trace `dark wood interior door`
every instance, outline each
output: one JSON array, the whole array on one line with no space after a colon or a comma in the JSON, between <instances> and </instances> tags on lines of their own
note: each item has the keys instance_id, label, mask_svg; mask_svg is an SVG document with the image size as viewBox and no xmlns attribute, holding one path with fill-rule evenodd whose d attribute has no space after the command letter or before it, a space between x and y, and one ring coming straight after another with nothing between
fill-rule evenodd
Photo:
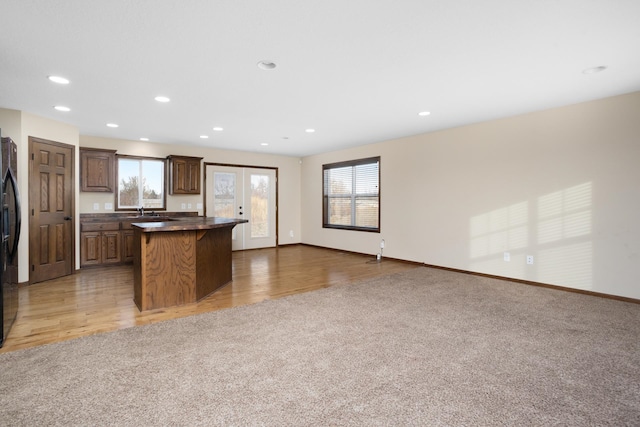
<instances>
[{"instance_id":1,"label":"dark wood interior door","mask_svg":"<svg viewBox=\"0 0 640 427\"><path fill-rule=\"evenodd\" d=\"M74 265L74 229L73 225L74 203L74 146L33 137L29 137L30 162L29 177L29 207L30 213L29 232L30 284L72 274Z\"/></svg>"}]
</instances>

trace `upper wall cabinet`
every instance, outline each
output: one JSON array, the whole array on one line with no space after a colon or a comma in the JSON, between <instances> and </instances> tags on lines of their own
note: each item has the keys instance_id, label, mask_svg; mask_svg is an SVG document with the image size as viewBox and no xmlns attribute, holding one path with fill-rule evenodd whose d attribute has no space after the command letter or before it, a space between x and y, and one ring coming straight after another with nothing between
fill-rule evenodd
<instances>
[{"instance_id":1,"label":"upper wall cabinet","mask_svg":"<svg viewBox=\"0 0 640 427\"><path fill-rule=\"evenodd\" d=\"M201 157L176 156L172 155L167 157L169 161L170 181L170 194L174 195L179 194L200 194L200 171Z\"/></svg>"},{"instance_id":2,"label":"upper wall cabinet","mask_svg":"<svg viewBox=\"0 0 640 427\"><path fill-rule=\"evenodd\" d=\"M115 184L115 156L116 150L110 150L80 147L80 189L84 192L114 192Z\"/></svg>"}]
</instances>

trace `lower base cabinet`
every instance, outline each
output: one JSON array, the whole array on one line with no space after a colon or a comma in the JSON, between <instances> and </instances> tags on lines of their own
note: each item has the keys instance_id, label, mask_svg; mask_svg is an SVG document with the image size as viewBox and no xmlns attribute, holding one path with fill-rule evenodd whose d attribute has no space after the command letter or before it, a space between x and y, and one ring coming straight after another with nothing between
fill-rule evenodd
<instances>
[{"instance_id":1,"label":"lower base cabinet","mask_svg":"<svg viewBox=\"0 0 640 427\"><path fill-rule=\"evenodd\" d=\"M98 219L94 216L87 220L80 219L80 267L104 266L134 262L134 230L131 223L164 221L174 217L197 217L197 212L187 213L178 214L172 213L171 217L165 216L132 217L128 214L120 218L112 216Z\"/></svg>"},{"instance_id":2,"label":"lower base cabinet","mask_svg":"<svg viewBox=\"0 0 640 427\"><path fill-rule=\"evenodd\" d=\"M131 226L132 220L124 220L126 221L102 222L89 222L81 223L81 267L109 265L123 263L129 263L133 262L133 245L134 231Z\"/></svg>"},{"instance_id":3,"label":"lower base cabinet","mask_svg":"<svg viewBox=\"0 0 640 427\"><path fill-rule=\"evenodd\" d=\"M81 233L81 266L108 264L118 263L122 262L122 254L121 231L110 230L108 231L90 231Z\"/></svg>"}]
</instances>

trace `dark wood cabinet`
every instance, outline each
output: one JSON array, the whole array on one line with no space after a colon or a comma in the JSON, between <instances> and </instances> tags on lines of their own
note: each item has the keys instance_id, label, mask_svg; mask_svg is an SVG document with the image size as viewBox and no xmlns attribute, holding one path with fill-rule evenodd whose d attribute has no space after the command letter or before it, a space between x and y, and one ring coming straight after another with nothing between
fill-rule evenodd
<instances>
[{"instance_id":1,"label":"dark wood cabinet","mask_svg":"<svg viewBox=\"0 0 640 427\"><path fill-rule=\"evenodd\" d=\"M102 256L102 260L104 264L116 263L120 263L122 259L121 238L121 231L111 231L109 232L103 232L102 236L103 252Z\"/></svg>"},{"instance_id":2,"label":"dark wood cabinet","mask_svg":"<svg viewBox=\"0 0 640 427\"><path fill-rule=\"evenodd\" d=\"M176 156L172 155L167 157L169 161L170 183L170 194L200 194L200 185L201 157Z\"/></svg>"},{"instance_id":3,"label":"dark wood cabinet","mask_svg":"<svg viewBox=\"0 0 640 427\"><path fill-rule=\"evenodd\" d=\"M81 240L80 244L81 248L81 267L91 265L97 265L102 263L102 245L101 232L81 232Z\"/></svg>"},{"instance_id":4,"label":"dark wood cabinet","mask_svg":"<svg viewBox=\"0 0 640 427\"><path fill-rule=\"evenodd\" d=\"M109 150L80 147L80 189L84 192L114 192L115 184L115 156L116 150Z\"/></svg>"},{"instance_id":5,"label":"dark wood cabinet","mask_svg":"<svg viewBox=\"0 0 640 427\"><path fill-rule=\"evenodd\" d=\"M119 222L111 222L107 223L90 223L81 225L81 266L113 264L122 262L122 240Z\"/></svg>"},{"instance_id":6,"label":"dark wood cabinet","mask_svg":"<svg viewBox=\"0 0 640 427\"><path fill-rule=\"evenodd\" d=\"M92 266L99 266L113 264L133 262L133 238L134 232L131 226L132 219L125 221L101 222L89 222L81 223L81 267Z\"/></svg>"}]
</instances>

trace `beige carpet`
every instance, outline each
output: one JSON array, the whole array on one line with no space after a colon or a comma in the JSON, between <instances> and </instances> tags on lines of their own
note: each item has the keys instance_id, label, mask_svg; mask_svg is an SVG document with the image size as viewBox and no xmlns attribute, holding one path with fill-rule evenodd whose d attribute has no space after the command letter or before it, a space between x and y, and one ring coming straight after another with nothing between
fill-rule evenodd
<instances>
[{"instance_id":1,"label":"beige carpet","mask_svg":"<svg viewBox=\"0 0 640 427\"><path fill-rule=\"evenodd\" d=\"M114 332L0 355L0 425L218 425L248 426L361 425L576 425L640 425L640 306L633 304L420 267L411 271L351 285L338 286L292 297Z\"/></svg>"}]
</instances>

